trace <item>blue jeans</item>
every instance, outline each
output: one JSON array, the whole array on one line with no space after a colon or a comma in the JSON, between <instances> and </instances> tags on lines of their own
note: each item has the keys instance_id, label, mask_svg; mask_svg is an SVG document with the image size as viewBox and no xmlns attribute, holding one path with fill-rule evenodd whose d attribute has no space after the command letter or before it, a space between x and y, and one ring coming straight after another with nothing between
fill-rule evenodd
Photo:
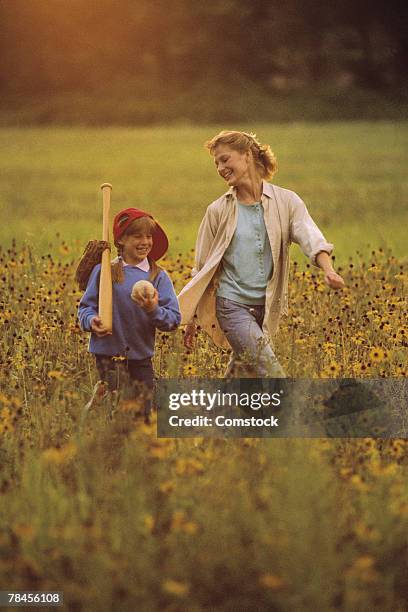
<instances>
[{"instance_id":1,"label":"blue jeans","mask_svg":"<svg viewBox=\"0 0 408 612\"><path fill-rule=\"evenodd\" d=\"M263 332L262 327L265 311L264 305L247 305L235 302L226 298L216 296L216 314L219 324L227 339L233 351L232 355L225 374L226 377L281 378L286 376Z\"/></svg>"}]
</instances>

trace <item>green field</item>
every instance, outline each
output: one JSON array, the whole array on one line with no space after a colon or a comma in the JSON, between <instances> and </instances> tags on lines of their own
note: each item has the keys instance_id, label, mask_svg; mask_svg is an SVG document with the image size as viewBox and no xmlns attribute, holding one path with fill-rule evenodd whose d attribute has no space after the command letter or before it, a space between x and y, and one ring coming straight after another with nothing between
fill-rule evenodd
<instances>
[{"instance_id":1,"label":"green field","mask_svg":"<svg viewBox=\"0 0 408 612\"><path fill-rule=\"evenodd\" d=\"M40 252L45 252L57 233L77 252L88 239L99 237L101 230L101 202L99 185L107 180L113 184L112 204L114 213L124 207L135 206L150 210L168 230L172 253L184 252L193 247L197 228L207 205L225 191L225 184L216 174L210 157L203 147L203 142L219 130L221 126L204 127L122 128L54 128L4 129L0 131L1 169L0 188L3 217L0 232L0 244L7 245L13 237L37 246ZM373 123L337 123L233 126L257 132L261 141L270 143L278 159L279 169L274 182L299 193L329 240L335 243L337 258L341 260L357 249L365 252L369 246L388 246L399 256L403 255L407 223L408 180L406 171L408 132L406 123L377 122Z\"/></svg>"},{"instance_id":2,"label":"green field","mask_svg":"<svg viewBox=\"0 0 408 612\"><path fill-rule=\"evenodd\" d=\"M289 289L289 317L283 318L275 344L277 355L289 378L388 378L391 391L388 398L398 438L272 439L263 438L179 439L157 438L155 412L151 424L143 424L141 401L125 394L107 398L88 413L83 412L97 378L93 357L87 353L88 336L77 325L76 305L82 295L74 281L75 261L84 243L101 232L101 182L113 182L113 212L133 204L151 210L168 230L173 253L163 262L178 290L189 279L196 230L207 204L225 190L202 144L218 127L143 129L9 129L0 131L2 157L1 190L2 218L0 243L6 248L16 236L17 244L0 253L0 585L3 590L64 591L64 609L74 612L288 612L407 612L408 485L407 403L399 385L407 374L406 272L404 266L407 221L406 124L360 124L245 126L273 145L281 167L275 181L300 193L320 226L336 247L346 285L341 291L329 291L316 271L292 265ZM229 355L216 347L201 330L191 351L183 349L182 328L172 333L157 333L154 362L156 378L222 377ZM313 407L326 418L328 397L321 396Z\"/></svg>"}]
</instances>

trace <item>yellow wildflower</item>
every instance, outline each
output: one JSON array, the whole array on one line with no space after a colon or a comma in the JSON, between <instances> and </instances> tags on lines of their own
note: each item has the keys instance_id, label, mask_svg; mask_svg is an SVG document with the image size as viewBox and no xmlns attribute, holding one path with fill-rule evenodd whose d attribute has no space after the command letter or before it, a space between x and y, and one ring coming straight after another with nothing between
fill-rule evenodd
<instances>
[{"instance_id":1,"label":"yellow wildflower","mask_svg":"<svg viewBox=\"0 0 408 612\"><path fill-rule=\"evenodd\" d=\"M64 374L60 371L56 370L53 370L48 372L48 377L52 379L58 380L60 381L64 379Z\"/></svg>"},{"instance_id":2,"label":"yellow wildflower","mask_svg":"<svg viewBox=\"0 0 408 612\"><path fill-rule=\"evenodd\" d=\"M189 585L184 582L178 581L171 579L167 579L162 583L162 587L164 591L174 596L183 597L187 595L189 591Z\"/></svg>"},{"instance_id":3,"label":"yellow wildflower","mask_svg":"<svg viewBox=\"0 0 408 612\"><path fill-rule=\"evenodd\" d=\"M365 365L363 369L363 364L360 362L356 362L352 364L352 371L355 376L359 376L363 373L366 368Z\"/></svg>"},{"instance_id":4,"label":"yellow wildflower","mask_svg":"<svg viewBox=\"0 0 408 612\"><path fill-rule=\"evenodd\" d=\"M369 541L376 541L380 539L380 534L378 530L370 526L365 524L365 523L361 521L356 524L354 528L354 532L360 540Z\"/></svg>"},{"instance_id":5,"label":"yellow wildflower","mask_svg":"<svg viewBox=\"0 0 408 612\"><path fill-rule=\"evenodd\" d=\"M369 357L372 362L377 363L381 362L387 357L387 353L380 347L372 347L369 353Z\"/></svg>"},{"instance_id":6,"label":"yellow wildflower","mask_svg":"<svg viewBox=\"0 0 408 612\"><path fill-rule=\"evenodd\" d=\"M335 349L336 347L334 343L327 341L323 343L322 346L323 351L327 354L333 355L335 353Z\"/></svg>"},{"instance_id":7,"label":"yellow wildflower","mask_svg":"<svg viewBox=\"0 0 408 612\"><path fill-rule=\"evenodd\" d=\"M180 475L191 475L203 472L204 468L203 464L199 461L193 458L181 458L177 460L176 467L176 473Z\"/></svg>"},{"instance_id":8,"label":"yellow wildflower","mask_svg":"<svg viewBox=\"0 0 408 612\"><path fill-rule=\"evenodd\" d=\"M340 372L341 368L337 362L333 361L330 364L323 369L322 374L325 377L336 377Z\"/></svg>"},{"instance_id":9,"label":"yellow wildflower","mask_svg":"<svg viewBox=\"0 0 408 612\"><path fill-rule=\"evenodd\" d=\"M260 585L273 590L277 590L283 588L286 584L284 580L280 577L273 574L267 573L259 576L259 583Z\"/></svg>"},{"instance_id":10,"label":"yellow wildflower","mask_svg":"<svg viewBox=\"0 0 408 612\"><path fill-rule=\"evenodd\" d=\"M165 480L167 481L163 481L160 485L159 488L161 492L167 494L173 491L175 487L174 481L170 480Z\"/></svg>"},{"instance_id":11,"label":"yellow wildflower","mask_svg":"<svg viewBox=\"0 0 408 612\"><path fill-rule=\"evenodd\" d=\"M392 514L402 517L408 517L408 500L404 500L392 499L388 507Z\"/></svg>"},{"instance_id":12,"label":"yellow wildflower","mask_svg":"<svg viewBox=\"0 0 408 612\"><path fill-rule=\"evenodd\" d=\"M394 463L383 466L379 461L375 461L370 463L370 470L373 475L378 476L393 476L397 472L398 468L397 464Z\"/></svg>"},{"instance_id":13,"label":"yellow wildflower","mask_svg":"<svg viewBox=\"0 0 408 612\"><path fill-rule=\"evenodd\" d=\"M8 407L4 407L0 412L0 417L5 420L9 419L9 418L11 414L10 410Z\"/></svg>"},{"instance_id":14,"label":"yellow wildflower","mask_svg":"<svg viewBox=\"0 0 408 612\"><path fill-rule=\"evenodd\" d=\"M345 572L348 577L356 578L362 582L372 583L378 581L380 577L379 573L374 569L375 560L372 556L368 555L362 555L356 559L350 568Z\"/></svg>"},{"instance_id":15,"label":"yellow wildflower","mask_svg":"<svg viewBox=\"0 0 408 612\"><path fill-rule=\"evenodd\" d=\"M14 525L12 529L13 531L19 538L28 542L32 541L35 535L35 531L32 525L31 525L20 523Z\"/></svg>"},{"instance_id":16,"label":"yellow wildflower","mask_svg":"<svg viewBox=\"0 0 408 612\"><path fill-rule=\"evenodd\" d=\"M158 438L153 440L149 449L149 454L153 457L159 459L164 459L168 457L172 453L174 446L173 439Z\"/></svg>"},{"instance_id":17,"label":"yellow wildflower","mask_svg":"<svg viewBox=\"0 0 408 612\"><path fill-rule=\"evenodd\" d=\"M51 464L60 465L70 462L75 456L77 452L77 448L75 442L70 442L60 448L51 447L42 452L42 457L46 462Z\"/></svg>"},{"instance_id":18,"label":"yellow wildflower","mask_svg":"<svg viewBox=\"0 0 408 612\"><path fill-rule=\"evenodd\" d=\"M152 515L148 514L149 515L145 515L144 520L144 524L147 530L150 532L153 530L154 524L155 523L154 519Z\"/></svg>"},{"instance_id":19,"label":"yellow wildflower","mask_svg":"<svg viewBox=\"0 0 408 612\"><path fill-rule=\"evenodd\" d=\"M183 371L185 376L193 376L197 374L197 368L190 364L189 364L185 366L184 367Z\"/></svg>"},{"instance_id":20,"label":"yellow wildflower","mask_svg":"<svg viewBox=\"0 0 408 612\"><path fill-rule=\"evenodd\" d=\"M359 474L355 474L350 478L350 482L357 490L362 491L366 491L370 488L368 486L362 479Z\"/></svg>"}]
</instances>

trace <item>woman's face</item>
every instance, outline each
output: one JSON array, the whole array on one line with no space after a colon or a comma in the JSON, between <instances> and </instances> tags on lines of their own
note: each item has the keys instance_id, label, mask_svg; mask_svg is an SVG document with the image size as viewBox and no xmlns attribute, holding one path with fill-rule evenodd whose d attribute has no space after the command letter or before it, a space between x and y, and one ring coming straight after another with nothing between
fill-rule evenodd
<instances>
[{"instance_id":1,"label":"woman's face","mask_svg":"<svg viewBox=\"0 0 408 612\"><path fill-rule=\"evenodd\" d=\"M249 153L240 153L239 151L232 149L227 145L219 144L214 150L214 160L218 174L227 182L229 186L237 186L244 181L250 179L249 170Z\"/></svg>"}]
</instances>

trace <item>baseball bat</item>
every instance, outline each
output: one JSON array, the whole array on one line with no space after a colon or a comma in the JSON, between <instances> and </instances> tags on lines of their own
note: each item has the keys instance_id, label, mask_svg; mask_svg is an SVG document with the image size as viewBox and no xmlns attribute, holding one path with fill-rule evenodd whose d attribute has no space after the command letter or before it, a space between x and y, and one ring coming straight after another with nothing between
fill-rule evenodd
<instances>
[{"instance_id":1,"label":"baseball bat","mask_svg":"<svg viewBox=\"0 0 408 612\"><path fill-rule=\"evenodd\" d=\"M99 289L99 316L104 326L112 332L112 281L111 264L110 249L105 249L102 254L101 271ZM109 242L109 222L110 200L112 185L108 183L101 184L103 199L103 223L102 240Z\"/></svg>"}]
</instances>

